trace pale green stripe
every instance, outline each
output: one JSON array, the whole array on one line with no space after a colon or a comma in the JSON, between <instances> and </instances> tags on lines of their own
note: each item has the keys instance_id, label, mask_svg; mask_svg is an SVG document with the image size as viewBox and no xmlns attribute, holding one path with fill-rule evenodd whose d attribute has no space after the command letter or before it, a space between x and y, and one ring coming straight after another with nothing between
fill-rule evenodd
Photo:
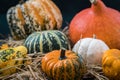
<instances>
[{"instance_id":1,"label":"pale green stripe","mask_svg":"<svg viewBox=\"0 0 120 80\"><path fill-rule=\"evenodd\" d=\"M43 38L42 34L45 34L41 32L40 37L41 35L40 40L40 44L39 42L40 47L40 51L43 52L43 48L42 41L42 36Z\"/></svg>"},{"instance_id":2,"label":"pale green stripe","mask_svg":"<svg viewBox=\"0 0 120 80\"><path fill-rule=\"evenodd\" d=\"M53 48L49 45L53 45L52 44L49 38L48 37L48 33L50 32L46 32L45 37L46 38L48 42L50 52L52 49Z\"/></svg>"},{"instance_id":3,"label":"pale green stripe","mask_svg":"<svg viewBox=\"0 0 120 80\"><path fill-rule=\"evenodd\" d=\"M49 32L54 35L56 40L57 40L58 44L60 44L60 49L62 47L60 39L57 34L58 33L53 32Z\"/></svg>"},{"instance_id":4,"label":"pale green stripe","mask_svg":"<svg viewBox=\"0 0 120 80\"><path fill-rule=\"evenodd\" d=\"M32 41L36 38L31 38L33 39L29 40L29 44L28 48L29 46L29 51L31 51L32 45L30 44L34 42Z\"/></svg>"},{"instance_id":5,"label":"pale green stripe","mask_svg":"<svg viewBox=\"0 0 120 80\"><path fill-rule=\"evenodd\" d=\"M33 47L34 51L36 51L37 45L36 45L38 37L39 37L39 34L37 34L34 39L36 40L32 43L35 43L33 44L34 48Z\"/></svg>"}]
</instances>

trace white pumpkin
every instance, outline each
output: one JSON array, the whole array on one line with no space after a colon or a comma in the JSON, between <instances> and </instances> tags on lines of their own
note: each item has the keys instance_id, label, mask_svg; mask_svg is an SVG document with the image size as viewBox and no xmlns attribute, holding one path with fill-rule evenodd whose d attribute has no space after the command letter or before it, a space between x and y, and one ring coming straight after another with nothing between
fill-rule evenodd
<instances>
[{"instance_id":1,"label":"white pumpkin","mask_svg":"<svg viewBox=\"0 0 120 80\"><path fill-rule=\"evenodd\" d=\"M72 50L76 53L77 53L78 57L79 56L81 55L85 61L86 63L86 64L101 65L102 63L102 56L104 52L105 51L109 49L109 48L102 40L91 38L84 38L82 39L81 39L74 45Z\"/></svg>"}]
</instances>

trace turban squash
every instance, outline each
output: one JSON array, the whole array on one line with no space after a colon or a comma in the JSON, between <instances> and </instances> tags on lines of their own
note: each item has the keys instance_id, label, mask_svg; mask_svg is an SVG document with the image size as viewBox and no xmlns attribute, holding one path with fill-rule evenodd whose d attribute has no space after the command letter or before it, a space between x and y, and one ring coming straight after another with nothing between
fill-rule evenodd
<instances>
[{"instance_id":1,"label":"turban squash","mask_svg":"<svg viewBox=\"0 0 120 80\"><path fill-rule=\"evenodd\" d=\"M53 50L57 50L62 48L69 49L69 43L67 38L65 34L62 32L58 30L46 30L48 31L35 32L28 36L24 43L24 44L27 48L29 53L40 52L46 53L52 51Z\"/></svg>"},{"instance_id":2,"label":"turban squash","mask_svg":"<svg viewBox=\"0 0 120 80\"><path fill-rule=\"evenodd\" d=\"M120 80L120 50L116 49L110 49L106 51L105 52L102 59L102 68L105 75L111 80Z\"/></svg>"},{"instance_id":3,"label":"turban squash","mask_svg":"<svg viewBox=\"0 0 120 80\"><path fill-rule=\"evenodd\" d=\"M22 67L20 66L24 64L25 65L26 65L30 63L32 61L27 60L23 60L26 58L29 59L31 58L27 56L27 48L23 46L17 46L19 47L11 48L7 48L3 50L0 50L0 76L10 75L11 74L16 72L18 70L14 67L16 66L17 67Z\"/></svg>"},{"instance_id":4,"label":"turban squash","mask_svg":"<svg viewBox=\"0 0 120 80\"><path fill-rule=\"evenodd\" d=\"M44 72L51 78L53 79L51 80L81 80L82 77L86 71L86 67L83 59L81 56L79 57L73 52L69 50L66 50L62 49L60 50L55 50L46 54L42 59L41 64L41 65L43 72Z\"/></svg>"},{"instance_id":5,"label":"turban squash","mask_svg":"<svg viewBox=\"0 0 120 80\"><path fill-rule=\"evenodd\" d=\"M13 39L18 40L26 38L27 36L33 32L37 31L56 29L60 29L62 24L62 15L59 9L52 0L29 0L23 3L24 4L19 4L10 8L7 13L7 19Z\"/></svg>"},{"instance_id":6,"label":"turban squash","mask_svg":"<svg viewBox=\"0 0 120 80\"><path fill-rule=\"evenodd\" d=\"M104 43L105 42L99 39L89 38L84 38L82 39L81 39L74 45L72 50L76 53L77 53L78 56L82 56L86 63L86 64L101 65L102 63L102 56L104 52L105 51L109 49L109 47Z\"/></svg>"}]
</instances>

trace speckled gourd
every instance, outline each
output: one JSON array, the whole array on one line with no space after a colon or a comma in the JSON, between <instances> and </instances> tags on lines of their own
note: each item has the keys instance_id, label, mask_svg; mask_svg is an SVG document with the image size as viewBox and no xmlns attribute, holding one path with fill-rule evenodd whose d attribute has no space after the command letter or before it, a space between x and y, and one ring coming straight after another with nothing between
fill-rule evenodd
<instances>
[{"instance_id":1,"label":"speckled gourd","mask_svg":"<svg viewBox=\"0 0 120 80\"><path fill-rule=\"evenodd\" d=\"M7 13L7 19L13 39L18 40L26 38L27 36L33 32L37 31L56 29L60 29L62 24L62 15L59 8L58 8L52 0L29 0L23 3L24 4L19 4L10 8Z\"/></svg>"},{"instance_id":2,"label":"speckled gourd","mask_svg":"<svg viewBox=\"0 0 120 80\"><path fill-rule=\"evenodd\" d=\"M3 50L0 50L0 76L3 76L12 74L16 72L17 70L16 66L17 67L19 67L19 69L22 65L26 65L30 63L31 61L30 62L30 57L27 56L27 48L23 46L17 46L19 47L11 48L7 48ZM26 57L26 61L25 59Z\"/></svg>"}]
</instances>

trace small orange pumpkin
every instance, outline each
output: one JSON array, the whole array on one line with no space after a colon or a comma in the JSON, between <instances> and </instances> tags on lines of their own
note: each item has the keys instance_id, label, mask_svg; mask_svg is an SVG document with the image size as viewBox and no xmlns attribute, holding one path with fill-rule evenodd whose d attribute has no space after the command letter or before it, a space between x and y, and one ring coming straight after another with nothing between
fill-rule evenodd
<instances>
[{"instance_id":1,"label":"small orange pumpkin","mask_svg":"<svg viewBox=\"0 0 120 80\"><path fill-rule=\"evenodd\" d=\"M112 49L105 51L105 52L102 59L102 66L104 74L111 80L120 80L120 50L116 49Z\"/></svg>"},{"instance_id":2,"label":"small orange pumpkin","mask_svg":"<svg viewBox=\"0 0 120 80\"><path fill-rule=\"evenodd\" d=\"M74 52L67 50L54 50L54 51L47 53L42 59L42 68L43 72L44 72L51 78L53 79L51 80L81 80L81 76L82 77L86 70L86 68L82 57L78 57Z\"/></svg>"}]
</instances>

